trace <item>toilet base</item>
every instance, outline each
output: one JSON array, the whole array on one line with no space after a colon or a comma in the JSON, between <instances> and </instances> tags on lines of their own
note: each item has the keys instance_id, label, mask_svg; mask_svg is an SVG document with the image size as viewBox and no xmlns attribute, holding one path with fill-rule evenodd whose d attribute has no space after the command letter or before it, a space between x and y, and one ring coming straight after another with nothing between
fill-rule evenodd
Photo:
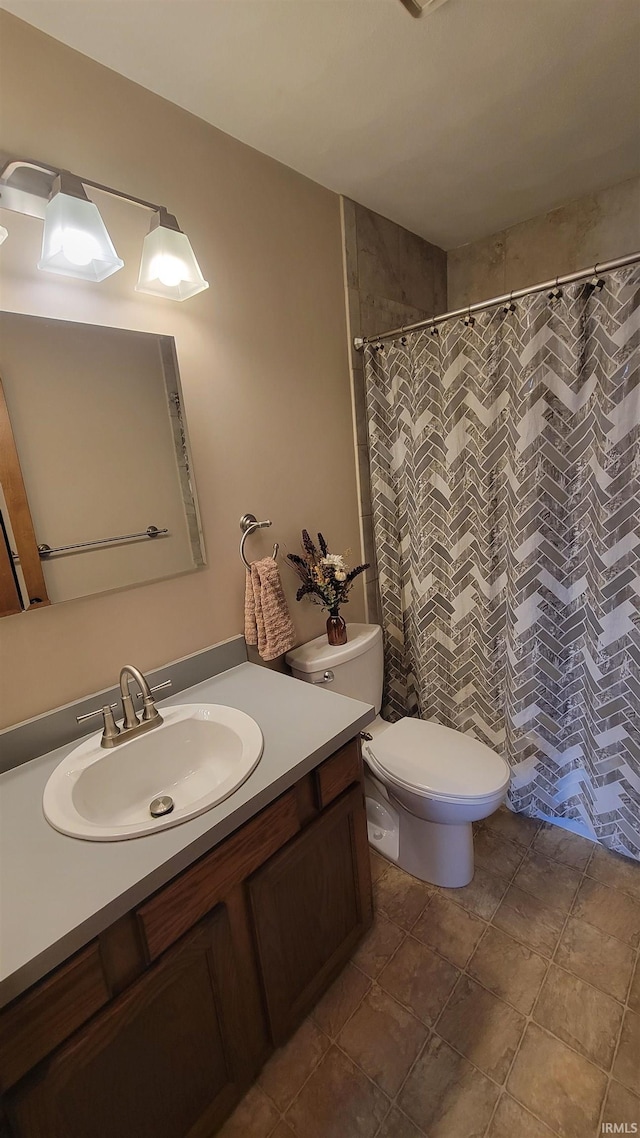
<instances>
[{"instance_id":1,"label":"toilet base","mask_svg":"<svg viewBox=\"0 0 640 1138\"><path fill-rule=\"evenodd\" d=\"M414 816L403 808L399 829L399 849L398 864L413 876L431 884L447 888L461 888L470 883L474 874L473 832L471 823L451 824L434 823Z\"/></svg>"},{"instance_id":2,"label":"toilet base","mask_svg":"<svg viewBox=\"0 0 640 1138\"><path fill-rule=\"evenodd\" d=\"M394 800L385 787L367 770L365 780L368 837L370 845L382 855L415 877L428 883L447 888L462 888L472 880L474 871L472 823L450 824L436 823L414 816L400 803Z\"/></svg>"},{"instance_id":3,"label":"toilet base","mask_svg":"<svg viewBox=\"0 0 640 1138\"><path fill-rule=\"evenodd\" d=\"M367 793L366 800L367 826L369 844L379 852L385 858L396 863L398 862L399 849L399 821L397 811L387 802L381 802Z\"/></svg>"}]
</instances>

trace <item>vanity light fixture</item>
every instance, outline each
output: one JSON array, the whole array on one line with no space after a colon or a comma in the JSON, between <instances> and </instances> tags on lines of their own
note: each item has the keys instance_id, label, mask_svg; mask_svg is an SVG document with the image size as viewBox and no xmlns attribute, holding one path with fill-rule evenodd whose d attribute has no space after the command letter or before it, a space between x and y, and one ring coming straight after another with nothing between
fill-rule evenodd
<instances>
[{"instance_id":1,"label":"vanity light fixture","mask_svg":"<svg viewBox=\"0 0 640 1138\"><path fill-rule=\"evenodd\" d=\"M2 245L8 236L8 231L5 226L0 225L0 245Z\"/></svg>"},{"instance_id":2,"label":"vanity light fixture","mask_svg":"<svg viewBox=\"0 0 640 1138\"><path fill-rule=\"evenodd\" d=\"M101 281L123 267L124 261L118 256L96 204L89 200L80 179L64 171L55 179L52 195L45 208L42 248L41 256L37 268L46 271L88 280Z\"/></svg>"},{"instance_id":3,"label":"vanity light fixture","mask_svg":"<svg viewBox=\"0 0 640 1138\"><path fill-rule=\"evenodd\" d=\"M182 232L175 217L162 208L152 217L150 230L144 239L140 270L136 291L144 292L177 300L184 300L209 287L202 274L187 235Z\"/></svg>"},{"instance_id":4,"label":"vanity light fixture","mask_svg":"<svg viewBox=\"0 0 640 1138\"><path fill-rule=\"evenodd\" d=\"M44 221L42 252L38 269L92 281L101 281L123 267L124 263L116 251L97 206L87 197L86 186L129 202L152 212L151 230L144 239L139 279L135 290L171 299L184 300L209 287L202 274L187 235L182 232L175 217L163 207L61 169L37 162L17 159L7 162L0 173L0 206L16 212L40 218ZM0 244L8 232L0 225Z\"/></svg>"}]
</instances>

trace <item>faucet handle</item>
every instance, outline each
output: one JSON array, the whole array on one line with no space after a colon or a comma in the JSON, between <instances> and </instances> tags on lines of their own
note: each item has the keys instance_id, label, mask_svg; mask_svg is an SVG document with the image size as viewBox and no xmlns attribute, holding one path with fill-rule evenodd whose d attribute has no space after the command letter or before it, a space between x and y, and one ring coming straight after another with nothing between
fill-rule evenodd
<instances>
[{"instance_id":1,"label":"faucet handle","mask_svg":"<svg viewBox=\"0 0 640 1138\"><path fill-rule=\"evenodd\" d=\"M106 706L109 710L117 708L117 703L113 703L113 704L102 707L88 712L76 717L76 721L80 723L92 717L103 714Z\"/></svg>"},{"instance_id":2,"label":"faucet handle","mask_svg":"<svg viewBox=\"0 0 640 1138\"><path fill-rule=\"evenodd\" d=\"M169 679L159 684L149 688L150 692L154 693L162 689L167 688L172 686L172 681ZM136 698L143 698L143 694L141 691L135 692Z\"/></svg>"},{"instance_id":3,"label":"faucet handle","mask_svg":"<svg viewBox=\"0 0 640 1138\"><path fill-rule=\"evenodd\" d=\"M102 738L101 742L104 747L109 745L107 741L115 739L120 733L120 728L118 728L115 722L112 709L118 706L115 703L111 705L107 705L76 717L77 722L80 723L96 715L102 715L104 724Z\"/></svg>"}]
</instances>

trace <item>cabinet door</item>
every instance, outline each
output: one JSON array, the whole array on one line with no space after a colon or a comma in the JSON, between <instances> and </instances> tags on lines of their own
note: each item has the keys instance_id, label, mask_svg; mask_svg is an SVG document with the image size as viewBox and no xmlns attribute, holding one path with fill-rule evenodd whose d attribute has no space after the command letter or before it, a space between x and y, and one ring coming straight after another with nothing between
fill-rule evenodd
<instances>
[{"instance_id":1,"label":"cabinet door","mask_svg":"<svg viewBox=\"0 0 640 1138\"><path fill-rule=\"evenodd\" d=\"M328 984L344 965L372 918L371 884L364 799L361 785L357 785L341 797L314 822L254 874L249 886L259 962L273 1041L278 1045L288 1037Z\"/></svg>"},{"instance_id":2,"label":"cabinet door","mask_svg":"<svg viewBox=\"0 0 640 1138\"><path fill-rule=\"evenodd\" d=\"M232 1108L252 1074L245 1070L238 1008L241 998L226 910L221 906L104 1012L99 1014L7 1097L10 1115L20 1138L200 1138L209 1138Z\"/></svg>"}]
</instances>

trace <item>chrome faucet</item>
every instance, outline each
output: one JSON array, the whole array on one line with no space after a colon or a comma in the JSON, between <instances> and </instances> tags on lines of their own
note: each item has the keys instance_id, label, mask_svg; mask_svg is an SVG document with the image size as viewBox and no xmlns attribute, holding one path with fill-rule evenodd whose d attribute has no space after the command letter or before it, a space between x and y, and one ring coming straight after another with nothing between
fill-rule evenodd
<instances>
[{"instance_id":1,"label":"chrome faucet","mask_svg":"<svg viewBox=\"0 0 640 1138\"><path fill-rule=\"evenodd\" d=\"M161 725L163 720L155 705L152 693L160 689L172 686L170 679L151 688L146 678L139 669L131 665L125 665L120 672L119 682L124 718L120 728L115 722L113 711L117 704L107 705L76 717L78 723L99 714L103 715L104 727L101 739L101 747L112 748L129 739ZM134 679L139 687L143 702L142 717L138 719L129 685L130 679Z\"/></svg>"}]
</instances>

